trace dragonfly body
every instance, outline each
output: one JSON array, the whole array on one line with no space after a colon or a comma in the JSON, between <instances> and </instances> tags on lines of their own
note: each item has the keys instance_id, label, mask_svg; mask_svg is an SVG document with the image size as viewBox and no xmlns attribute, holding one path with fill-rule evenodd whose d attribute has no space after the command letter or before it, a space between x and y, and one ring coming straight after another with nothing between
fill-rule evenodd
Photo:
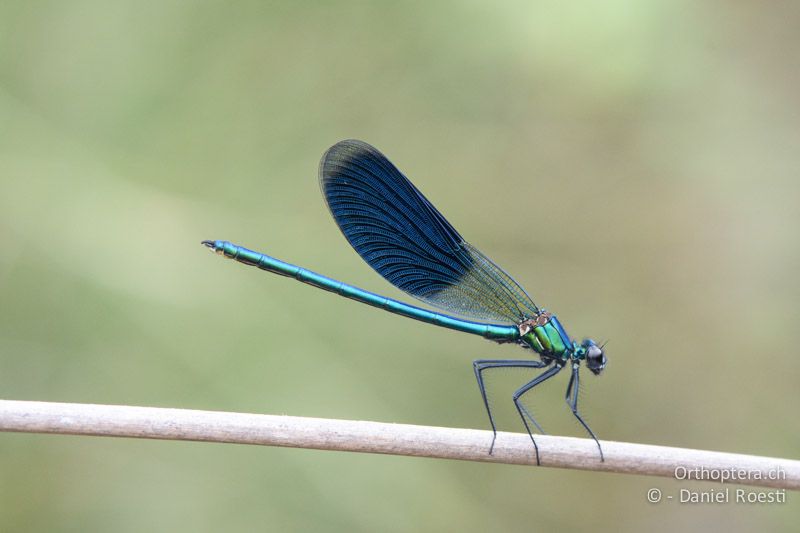
<instances>
[{"instance_id":1,"label":"dragonfly body","mask_svg":"<svg viewBox=\"0 0 800 533\"><path fill-rule=\"evenodd\" d=\"M431 311L371 292L226 241L203 241L204 244L227 258L274 273L292 278L315 287L403 316L434 325L462 332L474 334L500 343L515 342L533 350L545 358L563 362L573 358L581 361L586 357L575 341L570 338L556 316L545 311L517 326L484 323L465 320L445 314Z\"/></svg>"},{"instance_id":2,"label":"dragonfly body","mask_svg":"<svg viewBox=\"0 0 800 533\"><path fill-rule=\"evenodd\" d=\"M483 372L497 368L543 368L543 372L519 388L512 398L536 451L537 465L540 461L539 450L530 425L545 433L521 401L523 395L567 366L572 368L565 399L574 415L595 441L603 459L599 441L578 412L579 369L582 362L595 374L601 373L607 363L603 348L588 338L578 343L569 336L555 315L536 306L526 292L504 271L464 239L418 190L386 157L371 146L360 141L348 140L336 144L325 153L320 164L320 184L331 213L348 241L364 260L389 282L417 299L453 314L433 311L376 294L223 240L202 242L218 254L242 263L284 276L393 313L438 326L480 336L499 343L516 343L539 354L539 359L477 360L472 364L495 437L496 427L484 385ZM491 455L495 442L494 438L489 450Z\"/></svg>"}]
</instances>

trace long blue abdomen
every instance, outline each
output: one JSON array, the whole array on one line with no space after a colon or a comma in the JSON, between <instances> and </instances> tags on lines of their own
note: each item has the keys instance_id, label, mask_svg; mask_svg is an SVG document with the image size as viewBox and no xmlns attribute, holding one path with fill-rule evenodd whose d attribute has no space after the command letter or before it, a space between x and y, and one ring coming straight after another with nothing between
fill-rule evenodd
<instances>
[{"instance_id":1,"label":"long blue abdomen","mask_svg":"<svg viewBox=\"0 0 800 533\"><path fill-rule=\"evenodd\" d=\"M519 332L516 326L484 323L469 321L417 307L383 296L376 294L297 266L225 241L204 241L204 243L218 253L242 263L284 276L292 277L302 282L387 311L399 315L446 328L477 335L500 342L512 342L519 339Z\"/></svg>"}]
</instances>

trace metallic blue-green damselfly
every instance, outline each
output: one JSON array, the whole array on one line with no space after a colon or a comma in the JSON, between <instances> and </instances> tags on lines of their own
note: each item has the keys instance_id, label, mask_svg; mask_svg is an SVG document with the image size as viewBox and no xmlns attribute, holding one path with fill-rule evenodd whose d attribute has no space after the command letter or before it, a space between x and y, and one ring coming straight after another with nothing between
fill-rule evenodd
<instances>
[{"instance_id":1,"label":"metallic blue-green damselfly","mask_svg":"<svg viewBox=\"0 0 800 533\"><path fill-rule=\"evenodd\" d=\"M537 306L518 283L475 247L469 244L407 178L377 149L362 141L346 140L333 145L324 155L319 166L319 180L323 194L332 215L348 242L369 265L394 286L429 305L453 314L443 314L372 293L226 241L203 241L204 245L221 255L267 271L286 276L360 302L427 323L480 336L499 343L515 343L538 354L538 359L504 360L477 360L473 362L474 371L494 435L489 450L491 455L496 439L496 424L488 402L483 373L487 370L499 368L546 369L515 391L513 402L534 445L536 460L540 464L539 450L531 426L544 433L541 427L521 401L522 396L569 365L571 373L566 392L566 401L573 414L597 444L602 461L604 456L599 442L578 411L579 371L582 361L595 376L602 372L607 361L603 348L590 339L577 342L568 335L556 316Z\"/></svg>"}]
</instances>

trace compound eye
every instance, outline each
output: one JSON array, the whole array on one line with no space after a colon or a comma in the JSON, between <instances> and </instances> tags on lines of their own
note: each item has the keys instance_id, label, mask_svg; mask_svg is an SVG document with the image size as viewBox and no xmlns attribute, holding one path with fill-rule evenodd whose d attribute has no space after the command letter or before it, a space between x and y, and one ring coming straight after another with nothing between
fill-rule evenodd
<instances>
[{"instance_id":1,"label":"compound eye","mask_svg":"<svg viewBox=\"0 0 800 533\"><path fill-rule=\"evenodd\" d=\"M587 348L587 362L593 363L594 362L601 362L603 354L601 349L597 345L592 345Z\"/></svg>"},{"instance_id":2,"label":"compound eye","mask_svg":"<svg viewBox=\"0 0 800 533\"><path fill-rule=\"evenodd\" d=\"M586 363L589 370L596 375L599 375L603 370L606 364L606 358L602 348L595 345L591 345L586 348Z\"/></svg>"}]
</instances>

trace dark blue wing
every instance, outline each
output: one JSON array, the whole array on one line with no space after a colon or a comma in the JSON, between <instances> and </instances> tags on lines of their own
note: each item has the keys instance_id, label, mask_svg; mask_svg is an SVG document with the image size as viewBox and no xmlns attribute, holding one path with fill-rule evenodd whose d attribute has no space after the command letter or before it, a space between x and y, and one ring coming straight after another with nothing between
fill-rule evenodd
<instances>
[{"instance_id":1,"label":"dark blue wing","mask_svg":"<svg viewBox=\"0 0 800 533\"><path fill-rule=\"evenodd\" d=\"M368 264L389 282L410 295L431 305L465 317L487 320L517 323L538 313L538 309L527 294L513 279L478 250L463 240L461 236L401 172L375 148L361 141L345 140L336 144L325 153L320 164L320 184L331 213L350 244Z\"/></svg>"}]
</instances>

